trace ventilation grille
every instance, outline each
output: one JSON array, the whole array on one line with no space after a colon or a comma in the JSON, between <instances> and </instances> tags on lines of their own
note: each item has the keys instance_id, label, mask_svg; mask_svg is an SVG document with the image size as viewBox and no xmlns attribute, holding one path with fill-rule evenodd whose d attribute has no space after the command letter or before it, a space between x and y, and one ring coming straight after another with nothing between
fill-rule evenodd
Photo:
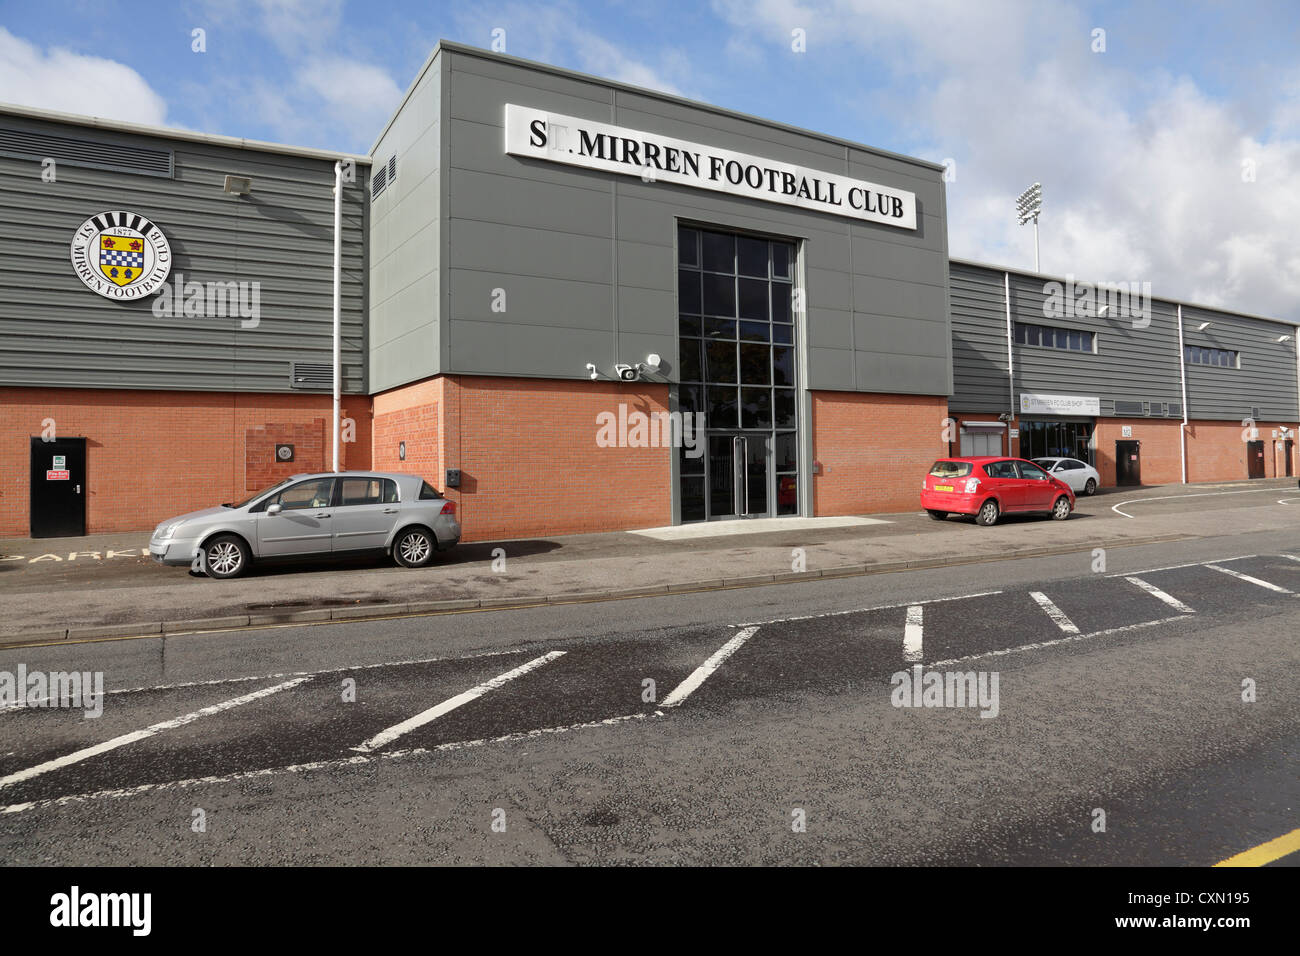
<instances>
[{"instance_id":1,"label":"ventilation grille","mask_svg":"<svg viewBox=\"0 0 1300 956\"><path fill-rule=\"evenodd\" d=\"M330 364L293 362L291 366L291 387L302 389L333 389L333 370Z\"/></svg>"},{"instance_id":2,"label":"ventilation grille","mask_svg":"<svg viewBox=\"0 0 1300 956\"><path fill-rule=\"evenodd\" d=\"M69 165L172 178L174 169L172 150L81 139L0 126L0 154L39 162L47 158Z\"/></svg>"},{"instance_id":3,"label":"ventilation grille","mask_svg":"<svg viewBox=\"0 0 1300 956\"><path fill-rule=\"evenodd\" d=\"M1261 410L1259 407L1252 407L1250 411L1250 417L1256 422L1260 421L1262 417Z\"/></svg>"},{"instance_id":4,"label":"ventilation grille","mask_svg":"<svg viewBox=\"0 0 1300 956\"><path fill-rule=\"evenodd\" d=\"M1116 400L1114 403L1114 412L1117 417L1143 417L1145 413L1143 403L1138 401L1124 401Z\"/></svg>"},{"instance_id":5,"label":"ventilation grille","mask_svg":"<svg viewBox=\"0 0 1300 956\"><path fill-rule=\"evenodd\" d=\"M372 173L371 182L372 200L377 198L396 178L396 158L395 154L389 158L387 164L380 164Z\"/></svg>"},{"instance_id":6,"label":"ventilation grille","mask_svg":"<svg viewBox=\"0 0 1300 956\"><path fill-rule=\"evenodd\" d=\"M1181 418L1183 414L1182 403L1171 403L1167 403L1167 410L1166 414L1170 417Z\"/></svg>"}]
</instances>

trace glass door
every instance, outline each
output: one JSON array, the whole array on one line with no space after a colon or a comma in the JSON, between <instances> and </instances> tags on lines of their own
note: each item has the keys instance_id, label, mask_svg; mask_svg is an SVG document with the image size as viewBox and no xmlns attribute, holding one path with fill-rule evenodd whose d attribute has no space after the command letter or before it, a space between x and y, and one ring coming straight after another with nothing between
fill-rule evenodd
<instances>
[{"instance_id":1,"label":"glass door","mask_svg":"<svg viewBox=\"0 0 1300 956\"><path fill-rule=\"evenodd\" d=\"M708 440L708 518L766 517L770 515L769 498L771 479L767 437L762 435L728 434L712 433Z\"/></svg>"}]
</instances>

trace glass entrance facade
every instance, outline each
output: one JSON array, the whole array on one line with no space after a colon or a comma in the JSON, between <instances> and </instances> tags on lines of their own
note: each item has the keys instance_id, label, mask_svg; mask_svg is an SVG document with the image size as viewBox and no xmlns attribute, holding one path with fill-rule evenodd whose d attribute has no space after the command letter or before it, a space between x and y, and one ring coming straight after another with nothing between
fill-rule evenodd
<instances>
[{"instance_id":1,"label":"glass entrance facade","mask_svg":"<svg viewBox=\"0 0 1300 956\"><path fill-rule=\"evenodd\" d=\"M1090 422L1022 420L1019 425L1021 457L1027 459L1050 457L1067 457L1074 458L1095 466L1092 438L1094 425Z\"/></svg>"},{"instance_id":2,"label":"glass entrance facade","mask_svg":"<svg viewBox=\"0 0 1300 956\"><path fill-rule=\"evenodd\" d=\"M793 298L795 247L793 242L682 225L678 229L679 355L678 409L704 415L706 454L693 458L680 451L680 500L682 521L798 514L796 367Z\"/></svg>"}]
</instances>

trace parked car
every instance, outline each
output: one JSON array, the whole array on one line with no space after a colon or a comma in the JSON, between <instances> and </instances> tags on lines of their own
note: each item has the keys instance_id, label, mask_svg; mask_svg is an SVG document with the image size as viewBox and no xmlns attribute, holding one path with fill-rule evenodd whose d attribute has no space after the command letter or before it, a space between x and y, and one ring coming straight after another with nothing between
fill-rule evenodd
<instances>
[{"instance_id":1,"label":"parked car","mask_svg":"<svg viewBox=\"0 0 1300 956\"><path fill-rule=\"evenodd\" d=\"M1069 485L1074 492L1091 496L1095 494L1100 484L1100 474L1095 468L1080 460L1071 458L1037 458L1032 461L1045 469L1049 474Z\"/></svg>"},{"instance_id":2,"label":"parked car","mask_svg":"<svg viewBox=\"0 0 1300 956\"><path fill-rule=\"evenodd\" d=\"M200 510L161 522L150 539L150 554L159 563L176 566L189 565L213 578L231 578L244 573L254 561L360 555L367 552L388 553L401 567L416 568L427 565L435 552L452 548L462 536L454 502L448 500L428 482L415 475L352 471L294 475L239 502Z\"/></svg>"},{"instance_id":3,"label":"parked car","mask_svg":"<svg viewBox=\"0 0 1300 956\"><path fill-rule=\"evenodd\" d=\"M935 462L927 476L922 479L921 505L933 519L942 521L950 514L974 515L977 525L994 525L1002 514L1029 513L1045 513L1057 520L1067 519L1075 507L1075 496L1070 486L1030 461L1018 459L991 457L944 458Z\"/></svg>"}]
</instances>

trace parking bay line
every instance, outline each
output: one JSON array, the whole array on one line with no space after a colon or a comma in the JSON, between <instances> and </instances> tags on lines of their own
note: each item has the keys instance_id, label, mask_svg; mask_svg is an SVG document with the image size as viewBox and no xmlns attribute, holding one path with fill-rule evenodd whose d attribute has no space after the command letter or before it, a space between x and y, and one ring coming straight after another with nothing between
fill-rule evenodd
<instances>
[{"instance_id":1,"label":"parking bay line","mask_svg":"<svg viewBox=\"0 0 1300 956\"><path fill-rule=\"evenodd\" d=\"M923 657L923 605L913 605L908 607L905 624L903 649L905 661L911 663L920 662Z\"/></svg>"},{"instance_id":2,"label":"parking bay line","mask_svg":"<svg viewBox=\"0 0 1300 956\"><path fill-rule=\"evenodd\" d=\"M361 753L368 753L379 749L413 730L417 729L505 684L534 670L564 655L566 651L553 651L476 686L381 732L352 750Z\"/></svg>"},{"instance_id":3,"label":"parking bay line","mask_svg":"<svg viewBox=\"0 0 1300 956\"><path fill-rule=\"evenodd\" d=\"M937 669L984 658L1002 656L1020 652L1042 649L1087 640L1093 638L1117 634L1187 620L1187 615L1177 615L1169 617L1127 625L1118 626L1084 634L1076 634L1048 641L1038 642L1007 648L992 650L931 663L929 668Z\"/></svg>"},{"instance_id":4,"label":"parking bay line","mask_svg":"<svg viewBox=\"0 0 1300 956\"><path fill-rule=\"evenodd\" d=\"M1205 567L1235 578L1278 593L1293 595L1294 592L1282 587L1252 576L1214 564L1206 564Z\"/></svg>"},{"instance_id":5,"label":"parking bay line","mask_svg":"<svg viewBox=\"0 0 1300 956\"><path fill-rule=\"evenodd\" d=\"M1171 595L1137 576L1126 576L1124 579L1178 611L1189 614L1195 613L1194 609L1175 598Z\"/></svg>"},{"instance_id":6,"label":"parking bay line","mask_svg":"<svg viewBox=\"0 0 1300 956\"><path fill-rule=\"evenodd\" d=\"M666 708L678 706L700 687L709 676L760 629L755 625L743 629L727 642L684 680L664 699L660 706Z\"/></svg>"},{"instance_id":7,"label":"parking bay line","mask_svg":"<svg viewBox=\"0 0 1300 956\"><path fill-rule=\"evenodd\" d=\"M60 769L169 730L178 728L201 718L225 711L264 698L308 681L310 677L302 677L203 708L185 715L116 737L104 742L14 773L0 779L0 788L24 781L54 770Z\"/></svg>"},{"instance_id":8,"label":"parking bay line","mask_svg":"<svg viewBox=\"0 0 1300 956\"><path fill-rule=\"evenodd\" d=\"M1063 611L1042 592L1031 590L1030 595L1050 617L1060 630L1067 634L1080 634L1079 629Z\"/></svg>"}]
</instances>

